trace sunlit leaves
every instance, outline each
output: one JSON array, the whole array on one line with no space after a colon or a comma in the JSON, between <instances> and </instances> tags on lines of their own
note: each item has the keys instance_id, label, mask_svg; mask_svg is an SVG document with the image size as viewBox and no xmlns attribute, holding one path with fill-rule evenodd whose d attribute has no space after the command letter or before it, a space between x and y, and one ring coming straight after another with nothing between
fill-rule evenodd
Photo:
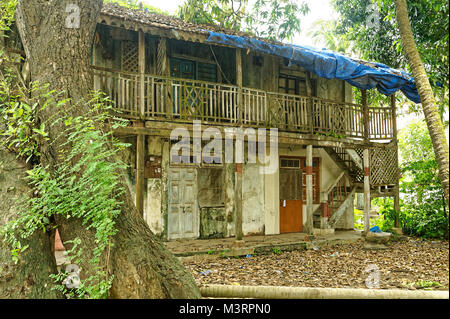
<instances>
[{"instance_id":1,"label":"sunlit leaves","mask_svg":"<svg viewBox=\"0 0 450 319\"><path fill-rule=\"evenodd\" d=\"M307 14L309 9L306 3L293 0L256 0L254 3L247 0L187 0L179 7L178 16L187 21L203 24L214 24L222 27L251 33L257 36L279 41L292 39L293 36L300 31L300 16Z\"/></svg>"}]
</instances>

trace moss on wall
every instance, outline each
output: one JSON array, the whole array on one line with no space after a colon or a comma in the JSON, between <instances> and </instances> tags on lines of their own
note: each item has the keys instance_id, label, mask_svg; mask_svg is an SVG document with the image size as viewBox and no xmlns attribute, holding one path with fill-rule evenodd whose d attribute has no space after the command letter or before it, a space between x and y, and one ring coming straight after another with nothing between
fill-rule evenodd
<instances>
[{"instance_id":1,"label":"moss on wall","mask_svg":"<svg viewBox=\"0 0 450 319\"><path fill-rule=\"evenodd\" d=\"M227 224L225 212L225 208L204 207L200 211L200 238L204 239L213 238L222 238L226 236Z\"/></svg>"}]
</instances>

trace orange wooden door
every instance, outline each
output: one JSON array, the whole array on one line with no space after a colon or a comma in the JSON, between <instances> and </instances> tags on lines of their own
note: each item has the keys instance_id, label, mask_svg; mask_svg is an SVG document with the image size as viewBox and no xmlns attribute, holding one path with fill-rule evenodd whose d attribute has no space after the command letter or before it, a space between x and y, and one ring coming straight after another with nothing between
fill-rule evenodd
<instances>
[{"instance_id":1,"label":"orange wooden door","mask_svg":"<svg viewBox=\"0 0 450 319\"><path fill-rule=\"evenodd\" d=\"M280 233L301 232L303 219L302 218L302 169L286 169L280 168Z\"/></svg>"},{"instance_id":2,"label":"orange wooden door","mask_svg":"<svg viewBox=\"0 0 450 319\"><path fill-rule=\"evenodd\" d=\"M280 233L301 232L302 230L302 200L282 200L280 207Z\"/></svg>"}]
</instances>

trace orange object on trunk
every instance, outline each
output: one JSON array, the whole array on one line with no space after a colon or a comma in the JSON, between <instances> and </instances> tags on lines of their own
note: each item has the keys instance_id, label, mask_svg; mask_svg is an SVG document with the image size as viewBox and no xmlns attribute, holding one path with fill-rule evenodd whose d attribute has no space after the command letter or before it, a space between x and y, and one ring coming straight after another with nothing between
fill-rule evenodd
<instances>
[{"instance_id":1,"label":"orange object on trunk","mask_svg":"<svg viewBox=\"0 0 450 319\"><path fill-rule=\"evenodd\" d=\"M55 239L54 247L55 251L64 251L65 249L65 248L61 240L58 230L56 230Z\"/></svg>"}]
</instances>

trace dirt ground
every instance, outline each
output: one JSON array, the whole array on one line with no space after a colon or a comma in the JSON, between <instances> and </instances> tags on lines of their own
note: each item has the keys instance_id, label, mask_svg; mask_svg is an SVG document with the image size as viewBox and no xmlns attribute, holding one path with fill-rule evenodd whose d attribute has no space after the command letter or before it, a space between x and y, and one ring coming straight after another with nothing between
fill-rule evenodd
<instances>
[{"instance_id":1,"label":"dirt ground","mask_svg":"<svg viewBox=\"0 0 450 319\"><path fill-rule=\"evenodd\" d=\"M388 250L363 250L363 241L359 240L355 243L321 247L303 251L282 252L276 251L271 255L250 256L237 258L206 255L202 255L180 258L185 265L191 272L199 286L208 284L290 286L306 287L367 288L367 284L379 283L376 287L383 289L449 289L449 241L424 241L410 238L406 241L398 242L391 242Z\"/></svg>"}]
</instances>

